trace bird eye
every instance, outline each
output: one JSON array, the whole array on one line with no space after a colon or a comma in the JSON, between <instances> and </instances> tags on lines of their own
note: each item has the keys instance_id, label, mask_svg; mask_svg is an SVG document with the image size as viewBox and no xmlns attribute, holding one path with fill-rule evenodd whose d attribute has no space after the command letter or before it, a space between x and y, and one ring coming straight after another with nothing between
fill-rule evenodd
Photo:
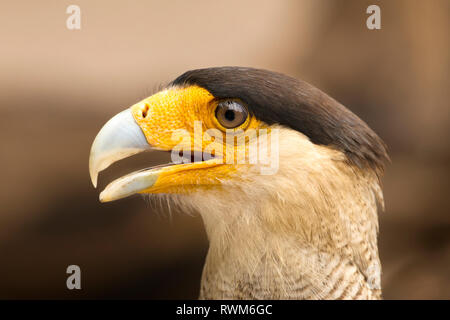
<instances>
[{"instance_id":1,"label":"bird eye","mask_svg":"<svg viewBox=\"0 0 450 320\"><path fill-rule=\"evenodd\" d=\"M224 128L229 129L235 128L243 124L246 120L248 116L248 112L246 107L238 101L230 100L226 100L218 103L215 111L215 115L218 121Z\"/></svg>"}]
</instances>

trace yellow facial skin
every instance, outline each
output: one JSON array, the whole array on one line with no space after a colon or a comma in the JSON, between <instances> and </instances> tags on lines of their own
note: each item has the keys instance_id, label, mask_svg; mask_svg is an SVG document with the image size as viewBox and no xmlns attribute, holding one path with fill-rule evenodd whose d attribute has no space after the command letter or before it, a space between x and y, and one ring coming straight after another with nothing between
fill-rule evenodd
<instances>
[{"instance_id":1,"label":"yellow facial skin","mask_svg":"<svg viewBox=\"0 0 450 320\"><path fill-rule=\"evenodd\" d=\"M246 148L247 142L238 144L238 137L245 135L248 131L256 132L265 125L250 114L245 122L237 128L231 129L225 129L215 117L215 110L219 101L205 89L195 86L177 88L175 87L161 91L150 97L145 99L131 107L132 115L142 130L149 144L153 147L168 151L181 149L200 152L213 153L217 158L200 162L172 165L161 169L161 173L153 186L139 193L186 193L203 188L209 188L220 185L221 180L230 178L237 169L237 151ZM235 137L234 142L226 147L225 133ZM223 140L214 138L218 133L223 135Z\"/></svg>"}]
</instances>

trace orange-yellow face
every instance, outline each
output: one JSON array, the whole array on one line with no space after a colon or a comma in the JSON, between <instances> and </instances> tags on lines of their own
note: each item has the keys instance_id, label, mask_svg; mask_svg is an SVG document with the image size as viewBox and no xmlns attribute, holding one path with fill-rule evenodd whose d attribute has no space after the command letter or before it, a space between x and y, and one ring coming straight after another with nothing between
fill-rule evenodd
<instances>
[{"instance_id":1,"label":"orange-yellow face","mask_svg":"<svg viewBox=\"0 0 450 320\"><path fill-rule=\"evenodd\" d=\"M151 148L172 152L172 160L176 159L177 163L133 173L116 180L106 187L100 196L101 201L110 201L124 197L134 193L186 193L204 188L219 187L222 180L233 178L238 167L244 165L249 156L248 145L253 138L259 135L259 130L269 127L254 117L243 102L235 99L217 99L207 90L197 86L172 87L159 92L139 102L110 120L99 133L92 146L90 158L90 168L91 178L95 186L98 173L116 161ZM194 155L198 157L195 162L189 161ZM185 155L184 161L179 155Z\"/></svg>"}]
</instances>

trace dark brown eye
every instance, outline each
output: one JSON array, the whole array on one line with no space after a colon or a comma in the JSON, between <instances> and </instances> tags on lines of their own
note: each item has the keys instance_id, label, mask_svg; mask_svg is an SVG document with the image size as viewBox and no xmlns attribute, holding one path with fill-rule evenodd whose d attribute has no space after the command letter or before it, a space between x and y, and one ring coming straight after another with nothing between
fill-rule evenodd
<instances>
[{"instance_id":1,"label":"dark brown eye","mask_svg":"<svg viewBox=\"0 0 450 320\"><path fill-rule=\"evenodd\" d=\"M237 101L233 100L220 101L215 110L215 115L219 123L224 127L228 129L235 128L243 124L246 120L248 116L248 112L246 107L241 103Z\"/></svg>"}]
</instances>

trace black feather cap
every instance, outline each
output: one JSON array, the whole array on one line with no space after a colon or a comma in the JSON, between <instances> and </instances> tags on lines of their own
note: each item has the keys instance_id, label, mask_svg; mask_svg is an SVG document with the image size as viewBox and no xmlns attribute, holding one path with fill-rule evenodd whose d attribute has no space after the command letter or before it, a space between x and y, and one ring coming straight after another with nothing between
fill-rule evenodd
<instances>
[{"instance_id":1,"label":"black feather cap","mask_svg":"<svg viewBox=\"0 0 450 320\"><path fill-rule=\"evenodd\" d=\"M280 124L303 133L315 144L330 146L342 151L351 163L361 168L370 167L378 173L382 172L388 157L385 144L367 124L345 107L322 91L303 81L278 73L265 70L241 67L216 67L189 71L181 75L170 84L174 86L196 85L207 90L217 99L238 98L247 104L250 112L254 114L257 118L269 124Z\"/></svg>"}]
</instances>

